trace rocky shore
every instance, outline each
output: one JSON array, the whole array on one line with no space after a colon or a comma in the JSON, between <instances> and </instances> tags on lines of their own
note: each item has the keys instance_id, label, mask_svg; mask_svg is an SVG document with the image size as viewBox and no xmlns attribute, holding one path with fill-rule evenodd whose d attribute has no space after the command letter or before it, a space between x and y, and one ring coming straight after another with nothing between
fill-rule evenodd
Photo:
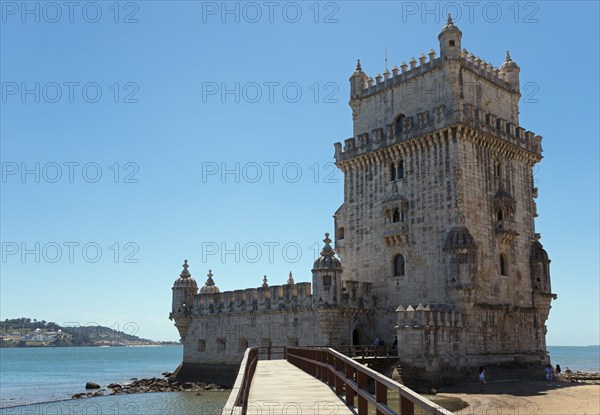
<instances>
[{"instance_id":1,"label":"rocky shore","mask_svg":"<svg viewBox=\"0 0 600 415\"><path fill-rule=\"evenodd\" d=\"M570 383L568 382L575 383L583 383L600 385L600 373L587 372L583 372L579 371L575 372L571 371L568 367L561 376L561 382Z\"/></svg>"},{"instance_id":2,"label":"rocky shore","mask_svg":"<svg viewBox=\"0 0 600 415\"><path fill-rule=\"evenodd\" d=\"M156 378L140 379L132 378L130 383L124 384L113 383L109 384L105 387L93 382L87 382L85 388L90 391L72 395L72 399L78 399L92 397L107 396L123 394L135 394L161 392L195 392L198 394L205 391L224 391L227 390L215 384L207 384L199 382L190 382L180 383L170 378L171 374L170 372L163 373L164 379Z\"/></svg>"}]
</instances>

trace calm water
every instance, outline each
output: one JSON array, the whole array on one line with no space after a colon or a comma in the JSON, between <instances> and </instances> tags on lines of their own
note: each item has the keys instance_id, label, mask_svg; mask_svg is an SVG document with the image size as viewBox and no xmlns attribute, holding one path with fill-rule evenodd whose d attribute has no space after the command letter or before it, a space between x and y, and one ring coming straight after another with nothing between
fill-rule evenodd
<instances>
[{"instance_id":1,"label":"calm water","mask_svg":"<svg viewBox=\"0 0 600 415\"><path fill-rule=\"evenodd\" d=\"M574 371L593 372L600 372L600 348L599 344L594 346L581 347L565 346L549 346L548 349L550 353L551 361L553 365L559 364L564 372L567 367Z\"/></svg>"},{"instance_id":2,"label":"calm water","mask_svg":"<svg viewBox=\"0 0 600 415\"><path fill-rule=\"evenodd\" d=\"M157 393L134 395L123 395L63 401L75 393L83 392L86 381L92 381L104 386L112 382L129 382L130 378L162 377L161 372L172 371L182 362L182 346L162 346L164 347L53 348L0 349L0 408L0 415L51 414L103 414L120 415L155 414L168 415L219 414L228 396L228 392L202 392L199 396L192 392L172 393ZM575 371L600 372L600 346L580 347L554 346L548 347L553 365L560 364L564 371L567 367Z\"/></svg>"},{"instance_id":3,"label":"calm water","mask_svg":"<svg viewBox=\"0 0 600 415\"><path fill-rule=\"evenodd\" d=\"M5 407L0 414L111 414L115 415L128 414L200 414L221 413L214 408L222 406L228 397L228 393L204 392L199 396L192 392L110 396L14 408L5 408L20 405L57 401L70 398L74 393L85 392L85 383L89 381L95 382L103 386L113 382L120 383L129 382L132 377L143 378L162 377L161 372L172 371L181 363L183 350L181 346L163 346L161 347L119 347L99 348L93 347L0 349L0 407Z\"/></svg>"}]
</instances>

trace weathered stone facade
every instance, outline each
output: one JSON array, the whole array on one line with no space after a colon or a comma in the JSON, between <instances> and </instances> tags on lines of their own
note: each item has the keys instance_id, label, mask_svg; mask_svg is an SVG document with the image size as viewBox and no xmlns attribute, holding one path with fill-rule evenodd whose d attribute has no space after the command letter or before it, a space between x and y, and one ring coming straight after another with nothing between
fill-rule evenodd
<instances>
[{"instance_id":1,"label":"weathered stone facade","mask_svg":"<svg viewBox=\"0 0 600 415\"><path fill-rule=\"evenodd\" d=\"M172 315L185 346L184 364L237 364L247 346L335 346L371 343L376 336L390 343L397 334L399 358L403 364L422 369L433 377L447 370L497 364L544 364L547 360L545 334L551 299L549 260L534 229L536 191L532 169L542 158L541 138L519 126L519 68L508 53L502 66L498 69L460 48L462 33L450 19L439 35L440 57L433 51L397 68L370 79L358 65L350 80L354 136L335 146L335 161L344 174L344 202L334 215L337 260L326 236L324 249L313 267L313 284L295 283L291 277L286 286L268 286L266 279L263 287L220 293L210 275L200 294L186 268L174 285Z\"/></svg>"}]
</instances>

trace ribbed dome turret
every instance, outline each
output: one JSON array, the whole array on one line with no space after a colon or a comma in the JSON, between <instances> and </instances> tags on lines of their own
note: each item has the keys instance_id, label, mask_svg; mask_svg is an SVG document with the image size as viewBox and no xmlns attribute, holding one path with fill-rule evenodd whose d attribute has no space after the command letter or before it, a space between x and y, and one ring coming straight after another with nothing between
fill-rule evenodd
<instances>
[{"instance_id":1,"label":"ribbed dome turret","mask_svg":"<svg viewBox=\"0 0 600 415\"><path fill-rule=\"evenodd\" d=\"M475 242L472 236L466 227L462 226L459 226L454 228L448 233L444 247L444 249L470 248L475 246Z\"/></svg>"},{"instance_id":2,"label":"ribbed dome turret","mask_svg":"<svg viewBox=\"0 0 600 415\"><path fill-rule=\"evenodd\" d=\"M183 268L184 268L179 277L174 283L174 287L188 287L197 288L197 284L193 277L192 279L191 273L188 270L189 265L187 260L188 259L184 260Z\"/></svg>"},{"instance_id":3,"label":"ribbed dome turret","mask_svg":"<svg viewBox=\"0 0 600 415\"><path fill-rule=\"evenodd\" d=\"M460 59L461 55L461 44L462 32L454 24L449 13L446 25L442 29L438 36L438 39L440 43L440 57L443 59Z\"/></svg>"},{"instance_id":4,"label":"ribbed dome turret","mask_svg":"<svg viewBox=\"0 0 600 415\"><path fill-rule=\"evenodd\" d=\"M439 41L443 34L445 34L449 32L454 32L458 34L459 38L462 36L462 32L460 30L457 26L455 26L450 14L448 14L448 18L446 24L442 29L439 35L438 36Z\"/></svg>"},{"instance_id":5,"label":"ribbed dome turret","mask_svg":"<svg viewBox=\"0 0 600 415\"><path fill-rule=\"evenodd\" d=\"M341 263L335 256L335 252L329 243L333 242L329 239L329 233L325 233L325 238L323 241L325 244L321 252L321 256L314 262L313 266L313 270L320 269L342 269Z\"/></svg>"},{"instance_id":6,"label":"ribbed dome turret","mask_svg":"<svg viewBox=\"0 0 600 415\"><path fill-rule=\"evenodd\" d=\"M500 69L503 70L510 68L519 68L519 67L516 62L512 61L509 51L507 51L506 54L505 62L501 65Z\"/></svg>"},{"instance_id":7,"label":"ribbed dome turret","mask_svg":"<svg viewBox=\"0 0 600 415\"><path fill-rule=\"evenodd\" d=\"M204 294L207 293L219 293L220 291L218 287L216 286L214 281L212 277L213 277L212 270L209 270L209 272L207 275L207 281L206 281L204 286L200 289L200 293Z\"/></svg>"},{"instance_id":8,"label":"ribbed dome turret","mask_svg":"<svg viewBox=\"0 0 600 415\"><path fill-rule=\"evenodd\" d=\"M542 262L549 261L549 257L546 251L543 247L543 246L540 242L536 240L532 245L531 251L531 255L530 259L533 261L538 262Z\"/></svg>"}]
</instances>

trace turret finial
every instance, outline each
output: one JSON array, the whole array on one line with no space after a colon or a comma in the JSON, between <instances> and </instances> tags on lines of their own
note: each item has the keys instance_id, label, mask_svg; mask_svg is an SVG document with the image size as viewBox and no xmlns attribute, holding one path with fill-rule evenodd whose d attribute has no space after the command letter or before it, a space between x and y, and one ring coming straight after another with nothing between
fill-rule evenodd
<instances>
[{"instance_id":1,"label":"turret finial","mask_svg":"<svg viewBox=\"0 0 600 415\"><path fill-rule=\"evenodd\" d=\"M358 71L362 71L361 62L360 64L360 59L357 59L357 63L356 70Z\"/></svg>"},{"instance_id":2,"label":"turret finial","mask_svg":"<svg viewBox=\"0 0 600 415\"><path fill-rule=\"evenodd\" d=\"M184 261L183 268L184 268L180 275L180 277L185 278L191 277L191 275L187 268L189 268L188 261L186 258Z\"/></svg>"},{"instance_id":3,"label":"turret finial","mask_svg":"<svg viewBox=\"0 0 600 415\"><path fill-rule=\"evenodd\" d=\"M333 249L330 244L332 241L329 237L329 232L325 232L325 238L323 241L325 244L321 251L321 256L329 257L333 257L335 253Z\"/></svg>"},{"instance_id":4,"label":"turret finial","mask_svg":"<svg viewBox=\"0 0 600 415\"><path fill-rule=\"evenodd\" d=\"M213 277L212 269L211 271L209 268L209 271L207 275L207 280L205 284L207 286L214 286L215 284L215 283L212 277Z\"/></svg>"},{"instance_id":5,"label":"turret finial","mask_svg":"<svg viewBox=\"0 0 600 415\"><path fill-rule=\"evenodd\" d=\"M287 281L288 285L293 285L294 283L294 281L293 276L291 271L290 270L289 276Z\"/></svg>"},{"instance_id":6,"label":"turret finial","mask_svg":"<svg viewBox=\"0 0 600 415\"><path fill-rule=\"evenodd\" d=\"M512 60L509 52L507 49L506 54L506 56L505 61L507 62L511 62Z\"/></svg>"},{"instance_id":7,"label":"turret finial","mask_svg":"<svg viewBox=\"0 0 600 415\"><path fill-rule=\"evenodd\" d=\"M267 275L264 275L263 280L262 288L263 286L263 288L267 288L268 286L268 282Z\"/></svg>"},{"instance_id":8,"label":"turret finial","mask_svg":"<svg viewBox=\"0 0 600 415\"><path fill-rule=\"evenodd\" d=\"M453 25L453 21L451 15L451 13L448 13L448 17L447 22L448 25Z\"/></svg>"}]
</instances>

